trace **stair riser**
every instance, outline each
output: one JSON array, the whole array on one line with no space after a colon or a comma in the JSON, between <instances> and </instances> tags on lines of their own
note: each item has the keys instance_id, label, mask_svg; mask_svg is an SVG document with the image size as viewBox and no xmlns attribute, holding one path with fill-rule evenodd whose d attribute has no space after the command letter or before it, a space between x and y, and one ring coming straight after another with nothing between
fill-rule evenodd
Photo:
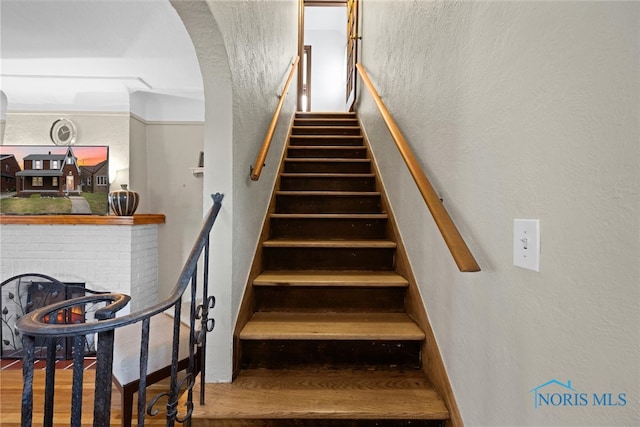
<instances>
[{"instance_id":1,"label":"stair riser","mask_svg":"<svg viewBox=\"0 0 640 427\"><path fill-rule=\"evenodd\" d=\"M281 177L280 185L280 189L284 191L339 191L362 192L371 192L376 190L375 177Z\"/></svg>"},{"instance_id":2,"label":"stair riser","mask_svg":"<svg viewBox=\"0 0 640 427\"><path fill-rule=\"evenodd\" d=\"M247 369L303 369L308 368L331 369L420 369L420 343L409 341L369 341L349 340L341 341L287 340L242 340L242 368Z\"/></svg>"},{"instance_id":3,"label":"stair riser","mask_svg":"<svg viewBox=\"0 0 640 427\"><path fill-rule=\"evenodd\" d=\"M346 219L317 219L313 218L305 219L291 219L271 218L271 236L274 238L297 238L304 239L308 238L327 239L383 239L386 234L386 219L360 219L356 220Z\"/></svg>"},{"instance_id":4,"label":"stair riser","mask_svg":"<svg viewBox=\"0 0 640 427\"><path fill-rule=\"evenodd\" d=\"M294 119L294 126L324 126L343 127L341 126L350 127L356 127L360 125L357 119L331 118L309 119L299 118Z\"/></svg>"},{"instance_id":5,"label":"stair riser","mask_svg":"<svg viewBox=\"0 0 640 427\"><path fill-rule=\"evenodd\" d=\"M371 167L369 162L325 162L319 161L307 162L288 159L285 160L284 173L341 173L345 174L352 173L360 174L365 173L370 173Z\"/></svg>"},{"instance_id":6,"label":"stair riser","mask_svg":"<svg viewBox=\"0 0 640 427\"><path fill-rule=\"evenodd\" d=\"M405 289L401 288L331 287L316 287L260 286L254 288L257 311L298 312L404 312L404 305Z\"/></svg>"},{"instance_id":7,"label":"stair riser","mask_svg":"<svg viewBox=\"0 0 640 427\"><path fill-rule=\"evenodd\" d=\"M278 195L276 198L276 213L290 213L294 214L307 213L318 213L322 214L335 213L339 214L348 213L380 213L380 197L375 195L369 196L347 196L343 197L337 196L298 196Z\"/></svg>"},{"instance_id":8,"label":"stair riser","mask_svg":"<svg viewBox=\"0 0 640 427\"><path fill-rule=\"evenodd\" d=\"M265 270L359 270L381 271L394 269L394 249L382 248L275 248L264 247L263 252Z\"/></svg>"},{"instance_id":9,"label":"stair riser","mask_svg":"<svg viewBox=\"0 0 640 427\"><path fill-rule=\"evenodd\" d=\"M295 135L360 135L360 127L341 127L319 126L309 126L295 127L295 125L292 129L292 134Z\"/></svg>"},{"instance_id":10,"label":"stair riser","mask_svg":"<svg viewBox=\"0 0 640 427\"><path fill-rule=\"evenodd\" d=\"M355 119L356 117L355 113L349 112L295 112L295 118L310 118L323 119L328 118L349 119Z\"/></svg>"},{"instance_id":11,"label":"stair riser","mask_svg":"<svg viewBox=\"0 0 640 427\"><path fill-rule=\"evenodd\" d=\"M305 136L301 136L291 135L289 141L289 145L294 146L363 146L363 136L327 136L323 137Z\"/></svg>"},{"instance_id":12,"label":"stair riser","mask_svg":"<svg viewBox=\"0 0 640 427\"><path fill-rule=\"evenodd\" d=\"M366 149L363 147L359 147L340 149L324 148L320 147L314 148L298 148L294 147L287 150L287 158L334 158L357 159L362 159L366 158Z\"/></svg>"}]
</instances>

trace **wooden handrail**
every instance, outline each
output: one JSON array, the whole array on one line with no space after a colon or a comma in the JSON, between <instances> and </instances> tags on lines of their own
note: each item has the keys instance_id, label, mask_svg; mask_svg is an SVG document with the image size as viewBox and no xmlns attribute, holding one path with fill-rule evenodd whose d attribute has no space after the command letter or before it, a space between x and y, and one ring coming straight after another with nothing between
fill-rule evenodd
<instances>
[{"instance_id":1,"label":"wooden handrail","mask_svg":"<svg viewBox=\"0 0 640 427\"><path fill-rule=\"evenodd\" d=\"M256 181L260 178L261 171L265 165L265 161L267 156L270 145L274 135L278 119L289 87L294 75L300 57L296 56L293 62L287 79L275 111L265 137L260 151L256 159L254 164L250 169L250 176L251 180Z\"/></svg>"},{"instance_id":2,"label":"wooden handrail","mask_svg":"<svg viewBox=\"0 0 640 427\"><path fill-rule=\"evenodd\" d=\"M449 249L460 271L467 272L481 271L479 266L442 203L438 195L433 188L409 146L369 78L362 64L358 63L356 65L363 82L368 89L410 172Z\"/></svg>"}]
</instances>

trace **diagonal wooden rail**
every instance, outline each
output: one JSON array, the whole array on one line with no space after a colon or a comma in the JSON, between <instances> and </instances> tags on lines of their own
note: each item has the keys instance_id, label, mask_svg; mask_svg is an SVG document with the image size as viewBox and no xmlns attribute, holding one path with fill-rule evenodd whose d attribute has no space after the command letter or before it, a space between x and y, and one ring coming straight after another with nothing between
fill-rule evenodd
<instances>
[{"instance_id":1,"label":"diagonal wooden rail","mask_svg":"<svg viewBox=\"0 0 640 427\"><path fill-rule=\"evenodd\" d=\"M275 111L265 137L260 151L256 159L254 164L250 169L250 180L257 181L260 177L261 172L265 165L265 162L271 142L273 138L280 113L291 82L295 73L300 57L296 56L293 62L287 79Z\"/></svg>"},{"instance_id":2,"label":"diagonal wooden rail","mask_svg":"<svg viewBox=\"0 0 640 427\"><path fill-rule=\"evenodd\" d=\"M458 230L419 164L412 151L369 78L362 64L356 65L363 82L371 94L373 99L415 182L445 241L460 271L465 272L476 272L481 270L479 266Z\"/></svg>"}]
</instances>

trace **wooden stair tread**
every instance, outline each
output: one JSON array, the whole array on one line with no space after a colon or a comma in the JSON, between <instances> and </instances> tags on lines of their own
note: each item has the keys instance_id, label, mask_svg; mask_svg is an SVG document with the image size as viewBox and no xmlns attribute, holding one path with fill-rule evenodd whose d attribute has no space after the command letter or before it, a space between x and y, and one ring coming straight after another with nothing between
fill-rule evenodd
<instances>
[{"instance_id":1,"label":"wooden stair tread","mask_svg":"<svg viewBox=\"0 0 640 427\"><path fill-rule=\"evenodd\" d=\"M301 129L305 130L318 129L329 129L334 128L340 130L348 129L353 130L360 130L360 126L346 126L336 125L320 126L298 125L294 124L291 129ZM309 119L304 119L307 120Z\"/></svg>"},{"instance_id":2,"label":"wooden stair tread","mask_svg":"<svg viewBox=\"0 0 640 427\"><path fill-rule=\"evenodd\" d=\"M394 272L342 272L320 271L316 272L310 271L301 272L297 271L264 271L252 281L254 286L299 286L303 287L328 286L397 287L408 287L408 281L402 276Z\"/></svg>"},{"instance_id":3,"label":"wooden stair tread","mask_svg":"<svg viewBox=\"0 0 640 427\"><path fill-rule=\"evenodd\" d=\"M300 139L328 139L326 140L335 139L363 139L363 135L339 135L321 134L317 135L299 134L292 134L289 138Z\"/></svg>"},{"instance_id":4,"label":"wooden stair tread","mask_svg":"<svg viewBox=\"0 0 640 427\"><path fill-rule=\"evenodd\" d=\"M340 116L355 117L357 113L350 111L347 112L343 111L326 111L320 112L302 111L298 111L295 113L296 117L321 117Z\"/></svg>"},{"instance_id":5,"label":"wooden stair tread","mask_svg":"<svg viewBox=\"0 0 640 427\"><path fill-rule=\"evenodd\" d=\"M278 248L278 247L323 248L396 248L396 243L389 240L379 240L375 239L367 240L334 240L294 239L272 239L263 242L263 247Z\"/></svg>"},{"instance_id":6,"label":"wooden stair tread","mask_svg":"<svg viewBox=\"0 0 640 427\"><path fill-rule=\"evenodd\" d=\"M348 151L357 150L362 150L366 148L365 146L355 146L333 145L311 145L307 146L303 145L295 145L293 146L289 146L286 148L293 150L321 150L325 149L338 150Z\"/></svg>"},{"instance_id":7,"label":"wooden stair tread","mask_svg":"<svg viewBox=\"0 0 640 427\"><path fill-rule=\"evenodd\" d=\"M349 158L297 158L293 157L293 158L288 157L284 159L287 162L315 163L370 163L371 159Z\"/></svg>"},{"instance_id":8,"label":"wooden stair tread","mask_svg":"<svg viewBox=\"0 0 640 427\"><path fill-rule=\"evenodd\" d=\"M423 331L404 313L310 313L256 312L240 333L239 338L243 340L368 340L419 341L424 340L425 336Z\"/></svg>"},{"instance_id":9,"label":"wooden stair tread","mask_svg":"<svg viewBox=\"0 0 640 427\"><path fill-rule=\"evenodd\" d=\"M294 173L288 172L284 172L279 175L285 178L318 178L316 177L325 178L374 178L376 174L370 173L322 173L314 172L310 173L298 172Z\"/></svg>"},{"instance_id":10,"label":"wooden stair tread","mask_svg":"<svg viewBox=\"0 0 640 427\"><path fill-rule=\"evenodd\" d=\"M342 191L287 191L279 190L275 192L276 195L299 196L379 196L382 194L376 191L372 192L364 192Z\"/></svg>"},{"instance_id":11,"label":"wooden stair tread","mask_svg":"<svg viewBox=\"0 0 640 427\"><path fill-rule=\"evenodd\" d=\"M206 406L195 405L193 419L378 419L399 419L444 420L449 419L449 414L444 404L420 371L398 372L389 371L319 370L243 370L232 383L208 383L204 385L207 398Z\"/></svg>"},{"instance_id":12,"label":"wooden stair tread","mask_svg":"<svg viewBox=\"0 0 640 427\"><path fill-rule=\"evenodd\" d=\"M344 117L306 117L296 116L295 119L299 119L312 122L318 122L320 123L330 121L335 121L339 122L342 121L352 123L357 120L354 116L348 117L350 116Z\"/></svg>"},{"instance_id":13,"label":"wooden stair tread","mask_svg":"<svg viewBox=\"0 0 640 427\"><path fill-rule=\"evenodd\" d=\"M270 218L281 219L347 219L351 220L356 219L388 219L388 214L383 213L377 214L344 214L324 213L314 214L304 213L288 214L278 213L270 214Z\"/></svg>"},{"instance_id":14,"label":"wooden stair tread","mask_svg":"<svg viewBox=\"0 0 640 427\"><path fill-rule=\"evenodd\" d=\"M344 128L354 128L358 127L357 122L355 118L306 118L296 117L294 123L294 127L298 128L311 127L321 127Z\"/></svg>"}]
</instances>

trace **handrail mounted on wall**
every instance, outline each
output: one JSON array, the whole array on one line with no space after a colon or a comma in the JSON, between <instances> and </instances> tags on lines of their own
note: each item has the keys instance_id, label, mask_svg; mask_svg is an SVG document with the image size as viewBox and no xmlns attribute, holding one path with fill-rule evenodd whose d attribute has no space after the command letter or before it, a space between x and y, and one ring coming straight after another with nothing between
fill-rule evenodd
<instances>
[{"instance_id":1,"label":"handrail mounted on wall","mask_svg":"<svg viewBox=\"0 0 640 427\"><path fill-rule=\"evenodd\" d=\"M438 195L433 188L409 146L369 78L362 64L358 63L356 65L363 82L371 94L373 99L415 182L418 188L460 271L467 272L478 272L480 268L454 223L442 203Z\"/></svg>"},{"instance_id":2,"label":"handrail mounted on wall","mask_svg":"<svg viewBox=\"0 0 640 427\"><path fill-rule=\"evenodd\" d=\"M279 97L279 101L276 108L259 153L255 161L254 165L250 167L250 180L257 181L260 177L261 172L264 167L269 148L274 135L278 119L291 82L295 73L300 57L296 56L293 62L287 79L281 95Z\"/></svg>"}]
</instances>

